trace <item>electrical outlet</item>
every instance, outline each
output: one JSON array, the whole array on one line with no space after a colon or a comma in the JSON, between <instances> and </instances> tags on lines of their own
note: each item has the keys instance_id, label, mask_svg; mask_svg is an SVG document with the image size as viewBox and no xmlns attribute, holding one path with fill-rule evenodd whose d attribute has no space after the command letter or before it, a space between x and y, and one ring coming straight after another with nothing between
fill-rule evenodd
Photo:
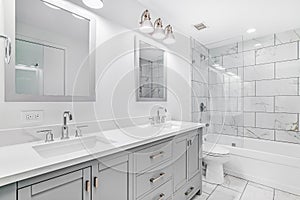
<instances>
[{"instance_id":1,"label":"electrical outlet","mask_svg":"<svg viewBox=\"0 0 300 200\"><path fill-rule=\"evenodd\" d=\"M35 111L23 111L22 114L22 121L25 122L39 122L43 121L43 114L44 114L42 110L39 110Z\"/></svg>"}]
</instances>

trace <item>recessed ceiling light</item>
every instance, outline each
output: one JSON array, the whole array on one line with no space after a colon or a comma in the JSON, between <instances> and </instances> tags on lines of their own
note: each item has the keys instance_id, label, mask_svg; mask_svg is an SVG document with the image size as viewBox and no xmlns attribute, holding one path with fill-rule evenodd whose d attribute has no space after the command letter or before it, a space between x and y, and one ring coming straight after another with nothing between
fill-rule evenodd
<instances>
[{"instance_id":1,"label":"recessed ceiling light","mask_svg":"<svg viewBox=\"0 0 300 200\"><path fill-rule=\"evenodd\" d=\"M253 46L257 47L261 47L263 45L260 43L258 43Z\"/></svg>"},{"instance_id":2,"label":"recessed ceiling light","mask_svg":"<svg viewBox=\"0 0 300 200\"><path fill-rule=\"evenodd\" d=\"M226 72L227 75L232 76L236 76L236 74L231 72Z\"/></svg>"},{"instance_id":3,"label":"recessed ceiling light","mask_svg":"<svg viewBox=\"0 0 300 200\"><path fill-rule=\"evenodd\" d=\"M87 6L94 9L99 9L103 7L104 5L102 0L82 0L83 3Z\"/></svg>"},{"instance_id":4,"label":"recessed ceiling light","mask_svg":"<svg viewBox=\"0 0 300 200\"><path fill-rule=\"evenodd\" d=\"M60 8L47 2L43 1L44 4L49 7L53 9L60 10Z\"/></svg>"},{"instance_id":5,"label":"recessed ceiling light","mask_svg":"<svg viewBox=\"0 0 300 200\"><path fill-rule=\"evenodd\" d=\"M247 32L247 33L251 34L249 33L252 33L256 32L256 29L254 28L250 28L252 29L248 29Z\"/></svg>"}]
</instances>

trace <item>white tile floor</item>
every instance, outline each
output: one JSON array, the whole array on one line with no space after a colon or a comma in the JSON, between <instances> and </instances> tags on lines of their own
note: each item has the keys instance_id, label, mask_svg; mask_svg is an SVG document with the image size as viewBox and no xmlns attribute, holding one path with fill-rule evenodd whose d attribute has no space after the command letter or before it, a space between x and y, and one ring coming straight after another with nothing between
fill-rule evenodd
<instances>
[{"instance_id":1,"label":"white tile floor","mask_svg":"<svg viewBox=\"0 0 300 200\"><path fill-rule=\"evenodd\" d=\"M209 183L204 180L203 183L203 194L200 196L195 196L192 200L300 200L300 196L295 195L275 189L242 179L228 175L225 175L225 182L221 185L217 185Z\"/></svg>"}]
</instances>

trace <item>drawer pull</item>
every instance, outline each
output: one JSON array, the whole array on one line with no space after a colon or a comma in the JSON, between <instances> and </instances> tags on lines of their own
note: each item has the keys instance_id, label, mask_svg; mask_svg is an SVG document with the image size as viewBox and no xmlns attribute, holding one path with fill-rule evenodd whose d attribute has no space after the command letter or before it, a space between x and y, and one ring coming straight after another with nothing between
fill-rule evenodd
<instances>
[{"instance_id":1,"label":"drawer pull","mask_svg":"<svg viewBox=\"0 0 300 200\"><path fill-rule=\"evenodd\" d=\"M90 192L90 181L86 181L85 188L87 192Z\"/></svg>"},{"instance_id":2,"label":"drawer pull","mask_svg":"<svg viewBox=\"0 0 300 200\"><path fill-rule=\"evenodd\" d=\"M187 196L194 190L194 187L190 187L185 193L186 197Z\"/></svg>"},{"instance_id":3,"label":"drawer pull","mask_svg":"<svg viewBox=\"0 0 300 200\"><path fill-rule=\"evenodd\" d=\"M165 176L165 173L160 173L160 175L159 176L155 178L151 178L150 181L152 183L154 183L159 180Z\"/></svg>"},{"instance_id":4,"label":"drawer pull","mask_svg":"<svg viewBox=\"0 0 300 200\"><path fill-rule=\"evenodd\" d=\"M164 152L162 151L157 154L153 155L152 156L151 154L150 159L155 159L160 157L164 155Z\"/></svg>"},{"instance_id":5,"label":"drawer pull","mask_svg":"<svg viewBox=\"0 0 300 200\"><path fill-rule=\"evenodd\" d=\"M165 196L166 195L162 193L159 195L159 199L157 200L163 200Z\"/></svg>"},{"instance_id":6,"label":"drawer pull","mask_svg":"<svg viewBox=\"0 0 300 200\"><path fill-rule=\"evenodd\" d=\"M98 188L99 184L98 177L94 177L94 187L97 188Z\"/></svg>"}]
</instances>

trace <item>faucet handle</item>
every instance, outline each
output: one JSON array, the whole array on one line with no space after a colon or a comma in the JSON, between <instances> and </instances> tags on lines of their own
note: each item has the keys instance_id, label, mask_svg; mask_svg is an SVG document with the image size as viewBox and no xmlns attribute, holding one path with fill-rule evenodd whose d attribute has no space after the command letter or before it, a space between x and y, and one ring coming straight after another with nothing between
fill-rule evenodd
<instances>
[{"instance_id":1,"label":"faucet handle","mask_svg":"<svg viewBox=\"0 0 300 200\"><path fill-rule=\"evenodd\" d=\"M75 137L81 137L82 135L82 128L86 128L89 126L87 125L79 125L81 126L76 126Z\"/></svg>"},{"instance_id":2,"label":"faucet handle","mask_svg":"<svg viewBox=\"0 0 300 200\"><path fill-rule=\"evenodd\" d=\"M151 125L154 125L155 123L155 117L151 116L153 117L149 117L149 118Z\"/></svg>"},{"instance_id":3,"label":"faucet handle","mask_svg":"<svg viewBox=\"0 0 300 200\"><path fill-rule=\"evenodd\" d=\"M162 115L164 116L161 116L161 123L165 123L166 121L167 116L166 115Z\"/></svg>"},{"instance_id":4,"label":"faucet handle","mask_svg":"<svg viewBox=\"0 0 300 200\"><path fill-rule=\"evenodd\" d=\"M45 141L46 143L51 142L55 141L54 140L54 136L52 132L52 130L48 129L44 130L37 131L37 133L46 133L46 137Z\"/></svg>"}]
</instances>

